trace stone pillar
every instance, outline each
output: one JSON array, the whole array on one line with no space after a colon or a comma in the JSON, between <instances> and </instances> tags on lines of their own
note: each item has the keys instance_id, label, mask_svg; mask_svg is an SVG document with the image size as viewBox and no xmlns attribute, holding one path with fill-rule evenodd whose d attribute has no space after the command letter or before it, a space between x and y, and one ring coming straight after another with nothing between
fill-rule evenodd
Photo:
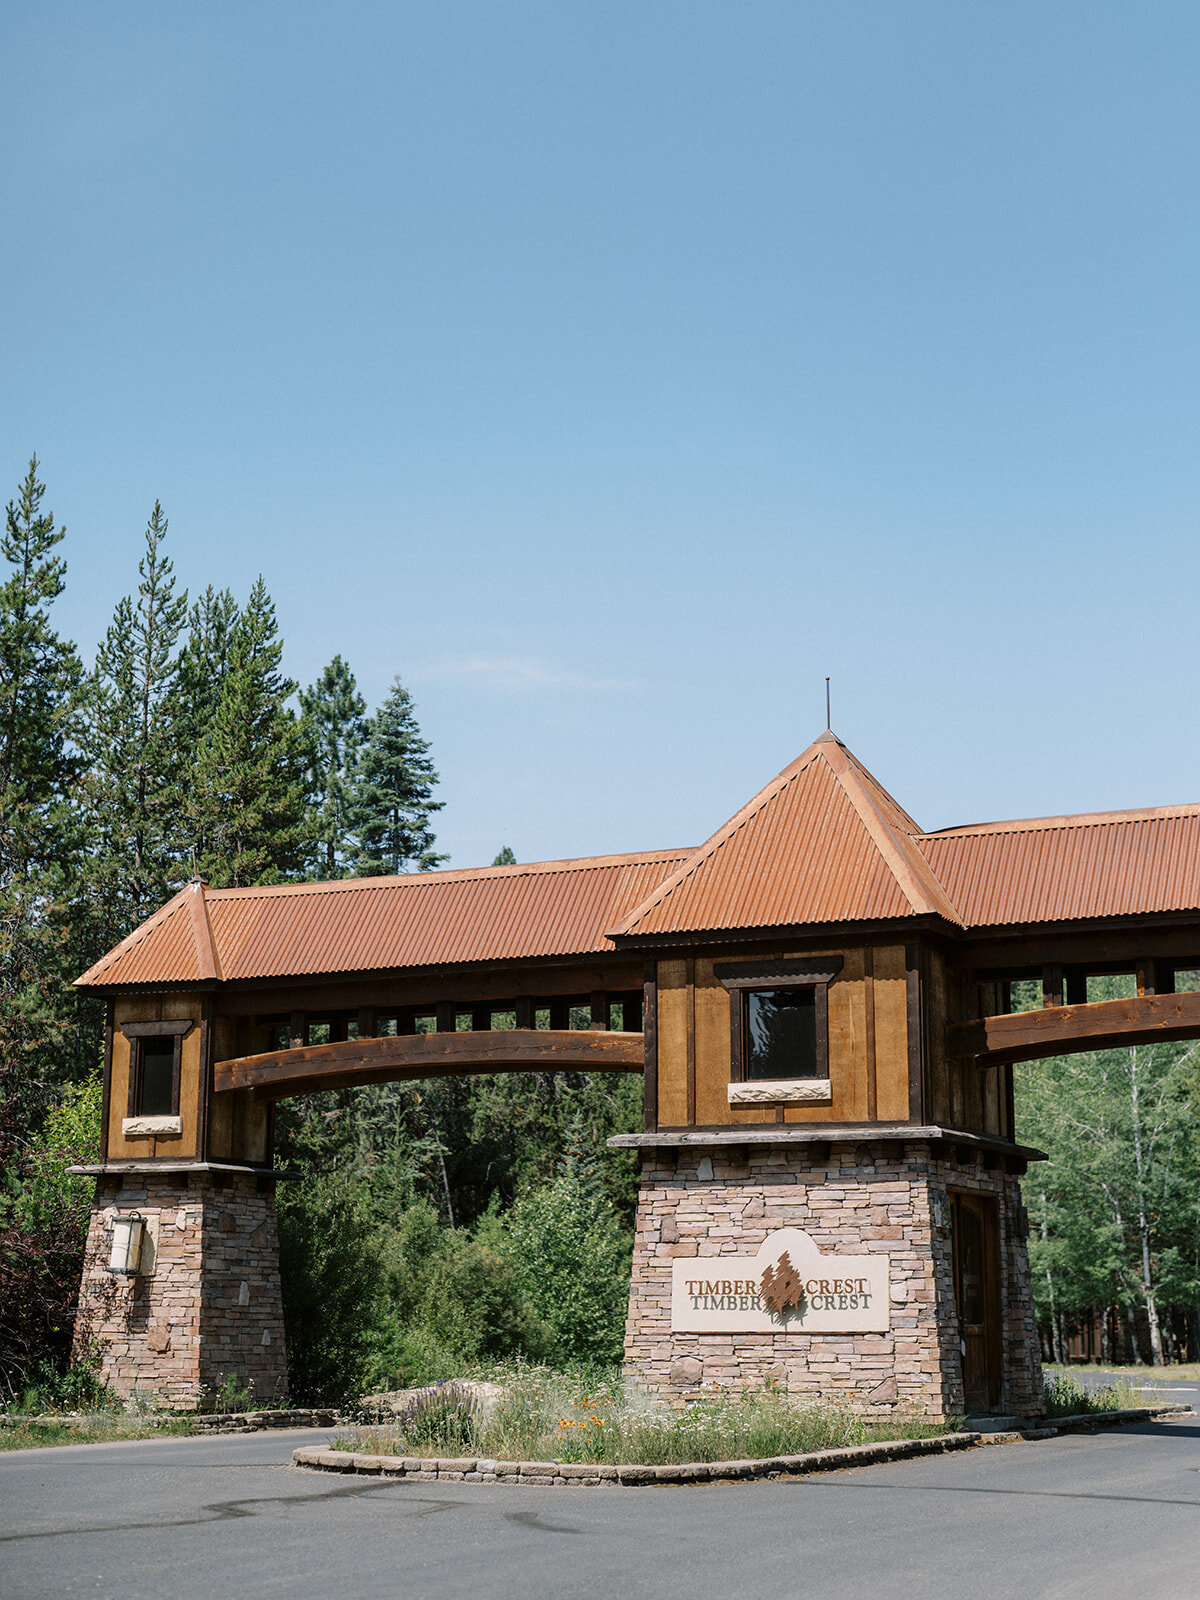
<instances>
[{"instance_id":1,"label":"stone pillar","mask_svg":"<svg viewBox=\"0 0 1200 1600\"><path fill-rule=\"evenodd\" d=\"M844 1400L866 1414L890 1414L897 1408L941 1421L964 1413L961 1353L953 1275L950 1193L955 1190L989 1193L999 1200L1003 1370L1000 1411L1030 1418L1041 1410L1041 1371L1018 1183L1003 1173L944 1159L924 1143L833 1144L829 1159L815 1164L802 1145L659 1149L643 1156L626 1339L626 1372L661 1397L682 1402L713 1386L735 1390L773 1380L789 1392ZM825 1256L886 1256L890 1312L887 1332L683 1332L671 1329L672 1263L680 1258L695 1258L697 1277L716 1277L722 1257L751 1258L770 1235L784 1228L802 1229Z\"/></svg>"},{"instance_id":2,"label":"stone pillar","mask_svg":"<svg viewBox=\"0 0 1200 1600\"><path fill-rule=\"evenodd\" d=\"M126 1400L139 1395L175 1409L200 1409L228 1379L260 1401L276 1403L286 1397L286 1370L273 1179L252 1173L162 1173L150 1170L101 1176L92 1212L75 1334L76 1355L96 1350L102 1379ZM133 1211L144 1216L147 1236L140 1273L132 1278L107 1272L114 1215Z\"/></svg>"}]
</instances>

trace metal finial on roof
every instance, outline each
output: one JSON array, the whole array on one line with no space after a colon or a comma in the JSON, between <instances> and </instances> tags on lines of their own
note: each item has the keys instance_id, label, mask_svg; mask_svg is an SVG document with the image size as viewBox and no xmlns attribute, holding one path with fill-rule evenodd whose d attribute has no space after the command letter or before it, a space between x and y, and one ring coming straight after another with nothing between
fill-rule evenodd
<instances>
[{"instance_id":1,"label":"metal finial on roof","mask_svg":"<svg viewBox=\"0 0 1200 1600\"><path fill-rule=\"evenodd\" d=\"M825 675L826 695L826 706L827 716L826 731L831 731L830 694L830 675Z\"/></svg>"}]
</instances>

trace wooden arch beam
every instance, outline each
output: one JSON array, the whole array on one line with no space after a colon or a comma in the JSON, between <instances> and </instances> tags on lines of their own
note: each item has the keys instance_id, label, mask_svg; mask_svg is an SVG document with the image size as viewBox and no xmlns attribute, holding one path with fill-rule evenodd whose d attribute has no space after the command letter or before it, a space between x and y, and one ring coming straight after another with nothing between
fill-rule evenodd
<instances>
[{"instance_id":1,"label":"wooden arch beam","mask_svg":"<svg viewBox=\"0 0 1200 1600\"><path fill-rule=\"evenodd\" d=\"M947 1048L952 1055L973 1056L980 1067L1086 1051L1200 1037L1200 991L1175 994L1151 995L1069 1006L1048 1007L1026 1012L991 1016L947 1028Z\"/></svg>"},{"instance_id":2,"label":"wooden arch beam","mask_svg":"<svg viewBox=\"0 0 1200 1600\"><path fill-rule=\"evenodd\" d=\"M214 1086L217 1091L254 1089L260 1098L269 1099L376 1082L498 1072L531 1071L643 1071L644 1035L610 1031L515 1029L511 1030L446 1032L366 1038L322 1045L311 1045L215 1062Z\"/></svg>"}]
</instances>

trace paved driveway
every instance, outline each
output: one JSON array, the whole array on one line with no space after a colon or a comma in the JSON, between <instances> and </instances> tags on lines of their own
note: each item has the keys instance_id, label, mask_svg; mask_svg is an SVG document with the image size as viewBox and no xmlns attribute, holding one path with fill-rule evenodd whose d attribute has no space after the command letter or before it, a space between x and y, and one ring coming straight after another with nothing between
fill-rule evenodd
<instances>
[{"instance_id":1,"label":"paved driveway","mask_svg":"<svg viewBox=\"0 0 1200 1600\"><path fill-rule=\"evenodd\" d=\"M141 1600L275 1596L527 1600L555 1597L652 1597L656 1600L828 1600L938 1600L947 1595L968 1599L1195 1600L1200 1593L1200 1418L1088 1436L1010 1445L787 1482L657 1489L548 1489L392 1483L301 1472L288 1464L291 1448L324 1437L312 1432L76 1447L0 1454L0 1593L8 1600L71 1595Z\"/></svg>"}]
</instances>

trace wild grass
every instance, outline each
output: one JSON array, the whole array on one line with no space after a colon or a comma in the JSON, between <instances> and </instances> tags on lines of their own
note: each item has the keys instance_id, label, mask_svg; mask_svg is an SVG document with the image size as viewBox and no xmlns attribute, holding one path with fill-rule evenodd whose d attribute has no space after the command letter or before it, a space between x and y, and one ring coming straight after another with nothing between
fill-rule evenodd
<instances>
[{"instance_id":1,"label":"wild grass","mask_svg":"<svg viewBox=\"0 0 1200 1600\"><path fill-rule=\"evenodd\" d=\"M770 1388L736 1395L717 1391L681 1409L663 1406L624 1386L618 1376L578 1378L540 1368L523 1368L492 1376L504 1386L503 1398L488 1407L460 1383L441 1384L417 1398L395 1419L377 1426L356 1426L334 1440L334 1448L364 1453L666 1465L800 1454L825 1448L890 1439L934 1436L948 1430L919 1418L902 1416L883 1421L863 1419L846 1402L819 1398L801 1400Z\"/></svg>"},{"instance_id":2,"label":"wild grass","mask_svg":"<svg viewBox=\"0 0 1200 1600\"><path fill-rule=\"evenodd\" d=\"M1045 1416L1049 1418L1077 1415L1090 1415L1145 1406L1154 1396L1147 1395L1146 1388L1125 1374L1113 1374L1111 1382L1094 1389L1087 1388L1078 1376L1068 1370L1054 1369L1046 1372L1044 1382Z\"/></svg>"},{"instance_id":3,"label":"wild grass","mask_svg":"<svg viewBox=\"0 0 1200 1600\"><path fill-rule=\"evenodd\" d=\"M192 1431L189 1420L176 1417L141 1417L109 1412L49 1419L15 1417L0 1427L0 1451L51 1446L187 1435Z\"/></svg>"}]
</instances>

